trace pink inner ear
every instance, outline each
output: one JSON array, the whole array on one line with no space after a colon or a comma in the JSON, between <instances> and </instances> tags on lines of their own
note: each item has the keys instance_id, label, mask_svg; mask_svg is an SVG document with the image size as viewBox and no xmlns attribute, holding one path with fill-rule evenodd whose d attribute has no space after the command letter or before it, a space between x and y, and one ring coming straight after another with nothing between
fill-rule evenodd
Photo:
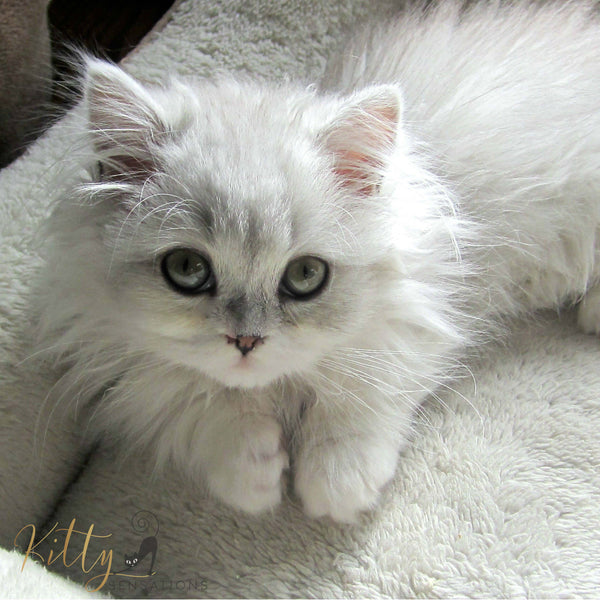
<instances>
[{"instance_id":1,"label":"pink inner ear","mask_svg":"<svg viewBox=\"0 0 600 600\"><path fill-rule=\"evenodd\" d=\"M123 131L120 138L112 139L110 131L96 130L95 135L96 148L103 163L104 174L109 178L132 182L145 180L149 175L157 169L151 152L143 148L140 138L134 140L128 145L123 138Z\"/></svg>"},{"instance_id":2,"label":"pink inner ear","mask_svg":"<svg viewBox=\"0 0 600 600\"><path fill-rule=\"evenodd\" d=\"M370 196L376 193L389 156L396 140L399 116L399 107L396 99L376 98L360 104L353 110L352 114L342 119L328 135L327 146L333 153L335 158L334 171L341 185L362 196Z\"/></svg>"},{"instance_id":3,"label":"pink inner ear","mask_svg":"<svg viewBox=\"0 0 600 600\"><path fill-rule=\"evenodd\" d=\"M369 196L376 193L377 183L373 181L370 173L377 170L378 164L367 154L351 150L341 150L336 157L336 165L333 172L338 176L339 180L344 187L350 187L360 195Z\"/></svg>"},{"instance_id":4,"label":"pink inner ear","mask_svg":"<svg viewBox=\"0 0 600 600\"><path fill-rule=\"evenodd\" d=\"M145 181L155 170L155 165L151 160L146 161L140 160L132 156L122 155L111 159L111 163L104 165L104 173L110 179L133 183Z\"/></svg>"}]
</instances>

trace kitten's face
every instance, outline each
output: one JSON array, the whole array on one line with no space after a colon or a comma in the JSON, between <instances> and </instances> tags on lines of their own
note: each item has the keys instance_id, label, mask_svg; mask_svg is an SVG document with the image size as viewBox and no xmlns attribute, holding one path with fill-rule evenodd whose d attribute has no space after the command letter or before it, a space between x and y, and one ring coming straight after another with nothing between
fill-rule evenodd
<instances>
[{"instance_id":1,"label":"kitten's face","mask_svg":"<svg viewBox=\"0 0 600 600\"><path fill-rule=\"evenodd\" d=\"M336 185L331 156L319 146L317 127L304 107L277 107L278 98L261 97L255 90L214 90L173 116L163 114L163 120L174 119L176 132L153 146L141 173L129 178L129 186L104 203L102 236L106 252L105 266L125 331L134 347L147 349L169 362L190 367L228 386L249 387L265 385L284 376L305 372L358 332L377 308L378 281L385 262L385 235L364 234L378 227L380 213L367 205L372 201L363 192L358 206L350 210L347 191ZM136 154L136 167L145 159ZM153 110L167 112L160 105Z\"/></svg>"},{"instance_id":2,"label":"kitten's face","mask_svg":"<svg viewBox=\"0 0 600 600\"><path fill-rule=\"evenodd\" d=\"M290 184L286 170L297 168L294 156L284 157L288 164L273 166L275 155L266 156L267 148L256 148L256 155L243 165L218 164L221 151L225 161L228 148L207 147L209 165L204 165L201 149L182 159L182 164L170 163L167 177L158 177L146 185L145 198L133 213L122 211L113 214L106 243L116 243L112 272L121 302L144 343L168 360L193 367L227 385L244 387L266 384L282 375L305 371L327 351L349 335L368 313L373 288L372 274L348 239L342 244L339 235L354 236L346 215L340 208L323 201L324 193L310 176ZM261 337L244 356L233 340L239 337ZM193 169L182 168L183 163L194 163Z\"/></svg>"}]
</instances>

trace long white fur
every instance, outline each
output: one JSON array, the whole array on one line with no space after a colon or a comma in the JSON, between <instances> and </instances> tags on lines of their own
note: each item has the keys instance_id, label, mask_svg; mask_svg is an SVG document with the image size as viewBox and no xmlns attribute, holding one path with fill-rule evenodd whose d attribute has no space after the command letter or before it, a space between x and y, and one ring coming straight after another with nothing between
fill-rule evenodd
<instances>
[{"instance_id":1,"label":"long white fur","mask_svg":"<svg viewBox=\"0 0 600 600\"><path fill-rule=\"evenodd\" d=\"M333 60L318 92L290 86L260 86L246 82L172 82L164 88L144 87L116 67L93 59L88 65L85 102L89 117L88 150L81 160L90 173L58 201L49 223L48 261L40 283L40 344L67 371L52 395L55 402L77 399L94 431L151 447L160 466L175 464L231 505L256 513L275 506L281 498L283 474L293 456L295 488L308 514L349 521L372 505L393 474L399 451L410 435L411 415L423 398L448 382L468 348L497 331L502 318L581 299L599 280L597 240L600 220L600 27L586 2L483 4L467 10L453 0L428 10L416 7L391 26L367 32ZM216 296L183 297L168 287L158 268L162 254L174 247L191 247L209 254L219 282ZM315 300L282 303L276 288L288 261L306 254L328 260L332 279ZM244 358L225 338L237 329L259 328L266 342ZM580 324L591 333L600 329L599 295L594 288L582 304ZM245 300L241 316L227 307L233 298ZM202 223L209 209L213 223Z\"/></svg>"}]
</instances>

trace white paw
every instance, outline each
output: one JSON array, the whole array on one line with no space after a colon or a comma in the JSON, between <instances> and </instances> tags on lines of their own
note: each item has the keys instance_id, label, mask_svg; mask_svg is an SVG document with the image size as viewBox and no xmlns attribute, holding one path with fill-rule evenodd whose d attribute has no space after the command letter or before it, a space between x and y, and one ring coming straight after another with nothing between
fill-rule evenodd
<instances>
[{"instance_id":1,"label":"white paw","mask_svg":"<svg viewBox=\"0 0 600 600\"><path fill-rule=\"evenodd\" d=\"M303 449L299 455L294 487L302 500L305 512L312 517L330 516L334 521L351 523L356 521L360 512L373 508L376 504L383 486L392 479L396 466L398 454L398 445L386 443L381 440L354 438L347 440L330 442Z\"/></svg>"},{"instance_id":2,"label":"white paw","mask_svg":"<svg viewBox=\"0 0 600 600\"><path fill-rule=\"evenodd\" d=\"M227 442L223 441L224 446L221 450L218 462L207 469L206 476L210 492L231 506L250 513L258 513L274 507L280 502L282 493L282 474L289 464L288 456L283 446L282 429L273 418L252 416L243 420Z\"/></svg>"},{"instance_id":3,"label":"white paw","mask_svg":"<svg viewBox=\"0 0 600 600\"><path fill-rule=\"evenodd\" d=\"M580 303L578 309L578 326L584 333L600 335L600 285L590 289L586 294Z\"/></svg>"}]
</instances>

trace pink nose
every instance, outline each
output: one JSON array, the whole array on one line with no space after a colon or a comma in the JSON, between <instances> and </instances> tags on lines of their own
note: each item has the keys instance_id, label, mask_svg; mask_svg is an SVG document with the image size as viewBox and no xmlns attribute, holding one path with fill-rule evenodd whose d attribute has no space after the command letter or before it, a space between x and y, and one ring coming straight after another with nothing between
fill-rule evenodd
<instances>
[{"instance_id":1,"label":"pink nose","mask_svg":"<svg viewBox=\"0 0 600 600\"><path fill-rule=\"evenodd\" d=\"M244 356L254 349L258 345L265 342L261 336L237 336L234 338L228 335L226 336L228 344L235 344L237 348L241 353Z\"/></svg>"}]
</instances>

